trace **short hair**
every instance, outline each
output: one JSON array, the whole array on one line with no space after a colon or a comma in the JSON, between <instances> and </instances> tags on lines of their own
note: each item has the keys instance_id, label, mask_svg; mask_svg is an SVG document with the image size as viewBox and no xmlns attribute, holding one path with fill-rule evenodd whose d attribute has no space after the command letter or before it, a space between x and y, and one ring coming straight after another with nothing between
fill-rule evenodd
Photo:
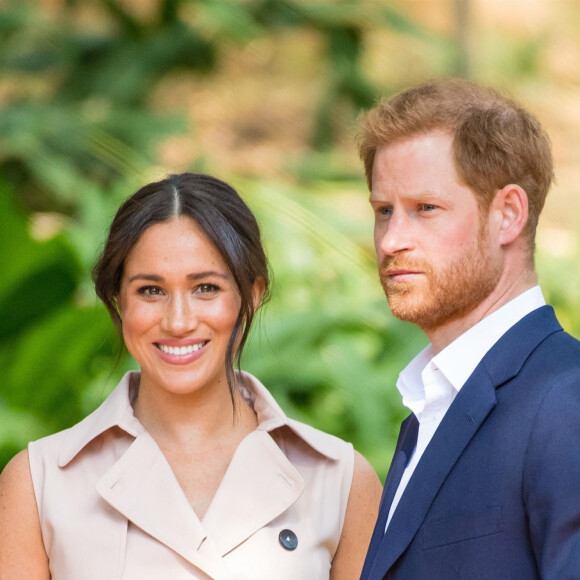
<instances>
[{"instance_id":1,"label":"short hair","mask_svg":"<svg viewBox=\"0 0 580 580\"><path fill-rule=\"evenodd\" d=\"M453 139L453 152L456 170L461 181L473 191L481 208L488 209L496 191L511 183L521 186L528 196L529 216L524 231L533 249L535 233L539 217L554 176L550 138L536 118L510 98L495 89L464 80L447 78L430 81L403 91L387 99L381 100L377 106L361 116L358 139L359 153L364 165L367 183L371 190L373 164L377 149L400 140L436 130L447 132Z\"/></svg>"},{"instance_id":2,"label":"short hair","mask_svg":"<svg viewBox=\"0 0 580 580\"><path fill-rule=\"evenodd\" d=\"M126 259L132 249L146 230L153 225L181 216L188 217L196 223L219 252L231 274L241 299L241 306L226 352L226 371L230 393L233 398L234 374L234 358L239 367L243 348L246 341L255 312L252 290L256 281L261 278L264 289L262 303L269 297L269 283L268 262L261 242L260 231L254 215L235 190L223 181L209 175L190 173L183 173L170 176L163 180L146 185L131 196L120 206L112 222L104 248L93 270L93 279L97 295L107 308L119 335L122 340L122 322L117 302Z\"/></svg>"}]
</instances>

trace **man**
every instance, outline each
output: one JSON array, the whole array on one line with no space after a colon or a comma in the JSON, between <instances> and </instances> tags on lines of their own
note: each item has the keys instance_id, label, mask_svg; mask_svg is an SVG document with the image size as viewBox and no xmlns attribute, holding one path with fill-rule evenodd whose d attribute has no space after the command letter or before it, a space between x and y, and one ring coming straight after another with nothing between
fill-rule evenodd
<instances>
[{"instance_id":1,"label":"man","mask_svg":"<svg viewBox=\"0 0 580 580\"><path fill-rule=\"evenodd\" d=\"M401 373L397 386L412 414L403 423L383 495L380 512L361 578L365 580L401 579L410 580L519 580L580 578L580 342L563 332L537 284L533 258L535 230L553 175L550 141L534 116L496 91L463 81L448 79L426 83L385 100L363 117L359 143L375 217L375 243L381 281L394 316L420 326L431 343Z\"/></svg>"}]
</instances>

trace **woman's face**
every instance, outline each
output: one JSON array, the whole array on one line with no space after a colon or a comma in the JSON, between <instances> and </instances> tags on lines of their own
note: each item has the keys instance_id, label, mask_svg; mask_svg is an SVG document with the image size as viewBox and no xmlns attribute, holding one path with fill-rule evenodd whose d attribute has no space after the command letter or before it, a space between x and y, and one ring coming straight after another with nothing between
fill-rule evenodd
<instances>
[{"instance_id":1,"label":"woman's face","mask_svg":"<svg viewBox=\"0 0 580 580\"><path fill-rule=\"evenodd\" d=\"M125 261L119 298L119 302L124 340L129 351L142 368L141 389L159 389L176 394L190 394L204 389L227 388L225 361L227 345L240 309L240 296L221 255L194 221L186 217L178 217L150 227L142 234Z\"/></svg>"}]
</instances>

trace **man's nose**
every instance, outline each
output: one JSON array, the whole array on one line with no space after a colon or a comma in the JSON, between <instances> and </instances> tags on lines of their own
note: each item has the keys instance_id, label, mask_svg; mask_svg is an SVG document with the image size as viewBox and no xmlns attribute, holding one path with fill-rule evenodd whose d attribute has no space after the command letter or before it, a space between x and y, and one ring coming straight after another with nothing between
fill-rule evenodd
<instances>
[{"instance_id":1,"label":"man's nose","mask_svg":"<svg viewBox=\"0 0 580 580\"><path fill-rule=\"evenodd\" d=\"M375 241L377 253L382 255L393 256L401 252L412 250L414 246L413 237L413 230L411 221L407 215L403 212L394 212L385 227L376 231Z\"/></svg>"}]
</instances>

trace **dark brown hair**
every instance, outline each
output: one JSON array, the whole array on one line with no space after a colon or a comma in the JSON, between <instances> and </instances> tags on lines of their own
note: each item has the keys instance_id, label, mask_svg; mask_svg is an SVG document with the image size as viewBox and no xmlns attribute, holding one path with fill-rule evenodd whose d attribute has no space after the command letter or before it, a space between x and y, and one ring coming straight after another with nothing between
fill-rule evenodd
<instances>
[{"instance_id":1,"label":"dark brown hair","mask_svg":"<svg viewBox=\"0 0 580 580\"><path fill-rule=\"evenodd\" d=\"M550 139L535 117L512 100L494 89L459 79L439 79L408 89L380 102L376 107L361 117L358 143L360 156L364 164L367 183L371 190L373 164L377 149L403 139L436 130L446 131L453 139L454 161L459 178L475 193L481 209L488 209L496 191L511 183L521 186L528 196L529 216L524 232L533 248L536 226L553 178L553 167Z\"/></svg>"},{"instance_id":2,"label":"dark brown hair","mask_svg":"<svg viewBox=\"0 0 580 580\"><path fill-rule=\"evenodd\" d=\"M102 253L93 270L93 278L97 295L107 308L120 337L122 337L122 322L117 302L126 258L141 236L150 226L181 216L189 217L198 225L219 252L231 274L241 298L241 306L226 352L226 370L229 388L233 398L234 378L234 358L239 368L242 353L255 312L252 290L256 281L262 279L264 288L262 303L267 300L269 293L268 263L262 246L259 227L253 214L235 190L226 183L208 175L189 173L171 175L163 180L146 185L131 196L121 205L114 218Z\"/></svg>"}]
</instances>

